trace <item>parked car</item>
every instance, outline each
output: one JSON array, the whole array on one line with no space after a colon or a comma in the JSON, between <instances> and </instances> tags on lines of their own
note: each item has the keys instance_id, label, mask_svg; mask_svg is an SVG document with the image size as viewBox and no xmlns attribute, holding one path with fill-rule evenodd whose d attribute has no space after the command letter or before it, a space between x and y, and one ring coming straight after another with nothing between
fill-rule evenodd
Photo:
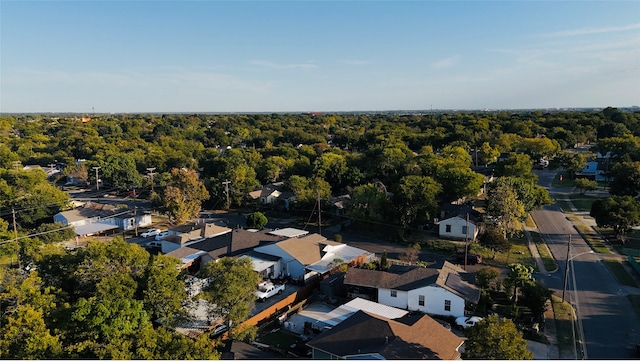
<instances>
[{"instance_id":1,"label":"parked car","mask_svg":"<svg viewBox=\"0 0 640 362\"><path fill-rule=\"evenodd\" d=\"M155 236L161 233L161 229L157 229L153 228L155 229L149 229L141 234L142 235L140 236L145 238Z\"/></svg>"},{"instance_id":2,"label":"parked car","mask_svg":"<svg viewBox=\"0 0 640 362\"><path fill-rule=\"evenodd\" d=\"M144 246L146 248L161 248L162 244L161 241L154 241L156 240L145 243Z\"/></svg>"},{"instance_id":3,"label":"parked car","mask_svg":"<svg viewBox=\"0 0 640 362\"><path fill-rule=\"evenodd\" d=\"M164 231L162 232L161 232L155 236L155 240L159 240L158 241L163 239L165 239L163 238L170 234L169 233L168 231Z\"/></svg>"},{"instance_id":4,"label":"parked car","mask_svg":"<svg viewBox=\"0 0 640 362\"><path fill-rule=\"evenodd\" d=\"M469 317L463 316L459 317L458 316L455 320L456 327L461 330L474 326L483 319L482 317L472 316Z\"/></svg>"},{"instance_id":5,"label":"parked car","mask_svg":"<svg viewBox=\"0 0 640 362\"><path fill-rule=\"evenodd\" d=\"M228 326L225 324L221 324L215 327L214 326L212 333L210 334L210 338L217 338L221 336L226 332L228 331Z\"/></svg>"},{"instance_id":6,"label":"parked car","mask_svg":"<svg viewBox=\"0 0 640 362\"><path fill-rule=\"evenodd\" d=\"M258 301L264 301L272 296L282 294L285 288L285 284L274 284L271 282L263 282L258 285L258 289L255 293Z\"/></svg>"}]
</instances>

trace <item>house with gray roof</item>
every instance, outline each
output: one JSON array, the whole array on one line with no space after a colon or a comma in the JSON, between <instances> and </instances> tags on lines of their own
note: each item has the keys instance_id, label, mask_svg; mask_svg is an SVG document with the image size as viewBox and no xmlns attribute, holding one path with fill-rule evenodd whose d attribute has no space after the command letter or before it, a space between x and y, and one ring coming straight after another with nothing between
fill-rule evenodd
<instances>
[{"instance_id":1,"label":"house with gray roof","mask_svg":"<svg viewBox=\"0 0 640 362\"><path fill-rule=\"evenodd\" d=\"M349 289L348 297L360 297L372 300L379 303L398 308L414 311L421 311L432 315L455 316L463 316L467 307L478 303L480 296L480 289L471 283L473 275L450 263L445 261L441 264L431 268L392 266L386 271L372 270L356 268L349 268L345 274L344 283Z\"/></svg>"},{"instance_id":2,"label":"house with gray roof","mask_svg":"<svg viewBox=\"0 0 640 362\"><path fill-rule=\"evenodd\" d=\"M152 224L151 214L126 208L119 208L113 205L92 202L88 202L79 207L58 213L53 216L54 221L66 226L73 226L75 231L78 236L86 236L98 234L110 230L117 229L126 231L133 230L137 227L144 227Z\"/></svg>"}]
</instances>

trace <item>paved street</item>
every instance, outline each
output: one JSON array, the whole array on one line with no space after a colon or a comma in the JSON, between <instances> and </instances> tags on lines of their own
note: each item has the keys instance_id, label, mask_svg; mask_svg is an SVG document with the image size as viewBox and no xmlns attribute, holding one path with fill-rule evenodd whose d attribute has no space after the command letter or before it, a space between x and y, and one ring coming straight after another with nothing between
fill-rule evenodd
<instances>
[{"instance_id":1,"label":"paved street","mask_svg":"<svg viewBox=\"0 0 640 362\"><path fill-rule=\"evenodd\" d=\"M614 257L590 253L590 248L573 227L571 223L556 205L551 205L533 213L532 215L543 237L558 263L559 267L557 271L548 276L542 276L549 287L553 289L558 296L562 296L567 255L568 243L571 237L570 262L565 297L575 308L578 319L576 332L577 336L584 336L584 358L589 359L626 359L635 357L634 345L640 341L638 330L640 321L627 298L628 288L619 285L614 276L602 261L602 257ZM541 172L540 182L544 186L550 186L553 172ZM559 198L566 189L550 189Z\"/></svg>"}]
</instances>

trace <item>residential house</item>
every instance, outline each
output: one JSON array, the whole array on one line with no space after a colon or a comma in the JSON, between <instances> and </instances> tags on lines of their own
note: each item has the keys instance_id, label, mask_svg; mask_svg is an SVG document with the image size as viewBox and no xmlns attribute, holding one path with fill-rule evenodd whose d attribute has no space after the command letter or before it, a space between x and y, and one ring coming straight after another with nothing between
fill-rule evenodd
<instances>
[{"instance_id":1,"label":"residential house","mask_svg":"<svg viewBox=\"0 0 640 362\"><path fill-rule=\"evenodd\" d=\"M606 182L611 181L611 177L609 176L609 172L613 165L612 157L610 152L604 155L598 152L595 160L587 162L587 163L581 171L576 172L575 176L581 178L585 178L596 181L601 182Z\"/></svg>"},{"instance_id":2,"label":"residential house","mask_svg":"<svg viewBox=\"0 0 640 362\"><path fill-rule=\"evenodd\" d=\"M117 229L125 231L133 230L137 227L144 227L153 224L150 213L140 212L126 208L119 208L113 205L88 202L79 207L71 210L61 212L54 215L54 221L66 226L73 226L75 231L78 236L85 236L97 234L109 230Z\"/></svg>"},{"instance_id":3,"label":"residential house","mask_svg":"<svg viewBox=\"0 0 640 362\"><path fill-rule=\"evenodd\" d=\"M183 260L183 268L190 268L190 270L197 271L209 262L227 256L237 256L249 252L258 246L279 241L284 239L284 237L275 235L271 235L269 230L254 231L242 229L237 229L227 232L219 226L220 233L201 239L189 244L168 252L168 254L179 258Z\"/></svg>"},{"instance_id":4,"label":"residential house","mask_svg":"<svg viewBox=\"0 0 640 362\"><path fill-rule=\"evenodd\" d=\"M162 239L162 253L169 253L181 247L190 246L206 239L229 233L233 230L232 229L211 223L199 222L187 223L189 224L180 225L168 230L168 235Z\"/></svg>"},{"instance_id":5,"label":"residential house","mask_svg":"<svg viewBox=\"0 0 640 362\"><path fill-rule=\"evenodd\" d=\"M441 218L437 223L439 236L443 238L457 240L475 240L479 233L481 217L481 214L470 206L466 205L462 205L446 204L441 209Z\"/></svg>"},{"instance_id":6,"label":"residential house","mask_svg":"<svg viewBox=\"0 0 640 362\"><path fill-rule=\"evenodd\" d=\"M434 267L427 268L392 265L387 271L372 270L356 268L349 268L345 276L344 283L350 290L348 296L353 297L362 297L385 305L408 310L420 311L434 315L463 316L467 307L478 303L480 296L480 289L471 283L473 275L467 273L462 269L448 262L444 262Z\"/></svg>"},{"instance_id":7,"label":"residential house","mask_svg":"<svg viewBox=\"0 0 640 362\"><path fill-rule=\"evenodd\" d=\"M365 262L372 256L369 252L340 243L334 241L330 241L321 235L317 234L311 234L296 238L291 238L275 243L254 248L256 252L278 257L280 258L280 269L283 274L301 282L317 276L327 273L341 264L346 263L350 263L355 264Z\"/></svg>"},{"instance_id":8,"label":"residential house","mask_svg":"<svg viewBox=\"0 0 640 362\"><path fill-rule=\"evenodd\" d=\"M258 200L262 205L282 205L284 209L288 209L290 202L294 200L295 194L292 192L286 190L283 182L278 182L265 185L260 188L250 192L248 197L254 200Z\"/></svg>"},{"instance_id":9,"label":"residential house","mask_svg":"<svg viewBox=\"0 0 640 362\"><path fill-rule=\"evenodd\" d=\"M465 340L457 336L427 315L406 315L402 317L393 319L387 318L363 311L357 311L345 320L307 343L312 350L312 359L387 359L391 360L428 359L441 359L446 360L461 359L459 350Z\"/></svg>"}]
</instances>

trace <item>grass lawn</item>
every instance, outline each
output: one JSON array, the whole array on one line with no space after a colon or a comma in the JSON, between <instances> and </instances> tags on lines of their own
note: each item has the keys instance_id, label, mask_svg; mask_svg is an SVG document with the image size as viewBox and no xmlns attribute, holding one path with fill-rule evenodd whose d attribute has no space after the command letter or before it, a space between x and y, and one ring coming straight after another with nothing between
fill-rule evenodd
<instances>
[{"instance_id":1,"label":"grass lawn","mask_svg":"<svg viewBox=\"0 0 640 362\"><path fill-rule=\"evenodd\" d=\"M530 232L531 237L534 242L539 254L542 259L545 269L550 272L555 270L559 267L556 262L548 248L548 247L538 232Z\"/></svg>"},{"instance_id":2,"label":"grass lawn","mask_svg":"<svg viewBox=\"0 0 640 362\"><path fill-rule=\"evenodd\" d=\"M556 329L556 333L558 344L560 359L574 359L574 350L573 323L573 313L570 304L566 302L563 303L560 297L553 295L551 299L555 317ZM548 324L551 321L547 321Z\"/></svg>"},{"instance_id":3,"label":"grass lawn","mask_svg":"<svg viewBox=\"0 0 640 362\"><path fill-rule=\"evenodd\" d=\"M497 252L494 259L492 250L484 248L478 244L472 244L471 248L471 252L481 255L483 258L483 264L495 266L504 267L512 263L519 263L524 265L531 266L537 271L537 265L528 248L526 238L524 236L511 238L512 248L507 252Z\"/></svg>"},{"instance_id":4,"label":"grass lawn","mask_svg":"<svg viewBox=\"0 0 640 362\"><path fill-rule=\"evenodd\" d=\"M578 231L584 238L594 251L598 253L607 254L611 254L611 251L609 250L601 236L596 233L593 229L583 224L576 224L575 226Z\"/></svg>"},{"instance_id":5,"label":"grass lawn","mask_svg":"<svg viewBox=\"0 0 640 362\"><path fill-rule=\"evenodd\" d=\"M638 286L634 277L627 272L622 263L617 260L609 258L605 258L604 261L607 266L612 272L620 284L627 285L627 286L636 287Z\"/></svg>"},{"instance_id":6,"label":"grass lawn","mask_svg":"<svg viewBox=\"0 0 640 362\"><path fill-rule=\"evenodd\" d=\"M569 173L565 171L561 171L556 174L552 182L552 187L557 188L571 188L575 187L575 185L574 181L570 178L570 174ZM562 176L562 181L560 181L560 176Z\"/></svg>"},{"instance_id":7,"label":"grass lawn","mask_svg":"<svg viewBox=\"0 0 640 362\"><path fill-rule=\"evenodd\" d=\"M578 193L576 194L571 194L570 199L575 208L579 211L584 211L588 212L591 210L591 206L593 202L599 198L594 196L584 195Z\"/></svg>"}]
</instances>

